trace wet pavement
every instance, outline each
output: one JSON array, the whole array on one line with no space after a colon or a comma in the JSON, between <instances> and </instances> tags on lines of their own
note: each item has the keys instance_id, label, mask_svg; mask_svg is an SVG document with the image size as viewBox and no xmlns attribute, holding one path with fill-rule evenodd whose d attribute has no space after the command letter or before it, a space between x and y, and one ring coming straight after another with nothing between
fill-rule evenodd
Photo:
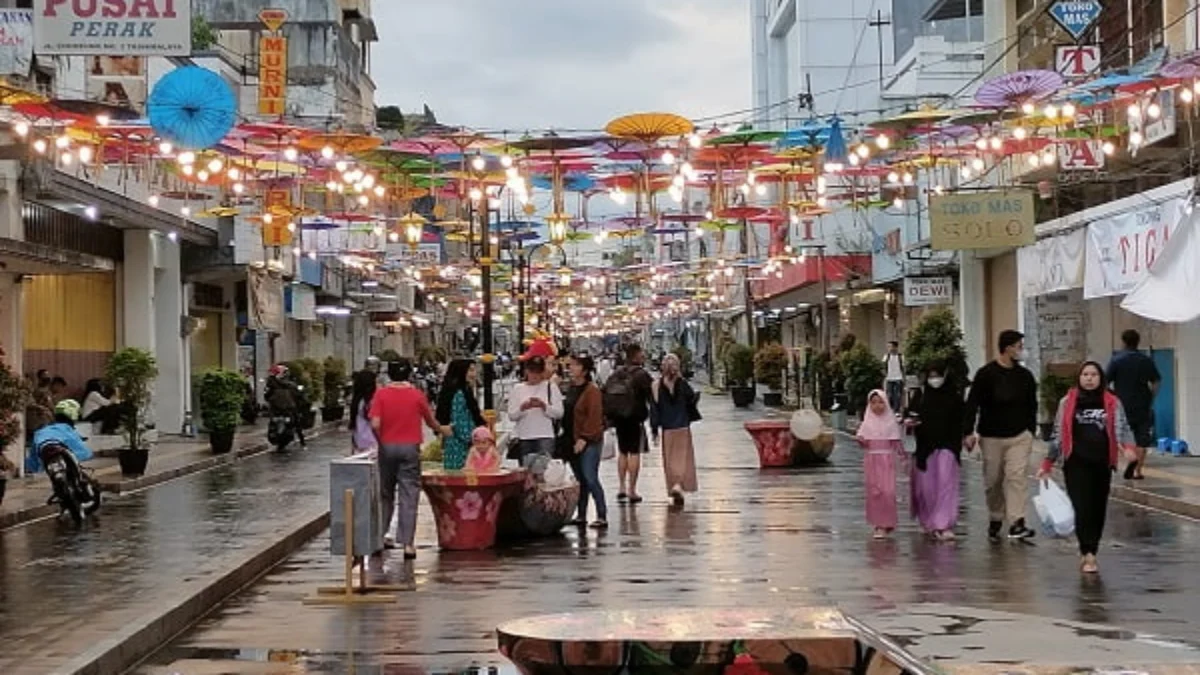
<instances>
[{"instance_id":1,"label":"wet pavement","mask_svg":"<svg viewBox=\"0 0 1200 675\"><path fill-rule=\"evenodd\" d=\"M0 632L6 645L0 651L0 673L49 673L153 612L177 604L182 593L227 570L231 561L295 528L297 518L327 510L328 459L345 453L347 439L340 433L310 442L309 449L280 454L271 453L164 483L148 490L107 500L98 514L81 528L53 518L0 532Z\"/></svg>"},{"instance_id":2,"label":"wet pavement","mask_svg":"<svg viewBox=\"0 0 1200 675\"><path fill-rule=\"evenodd\" d=\"M1055 620L1111 624L1133 631L1195 639L1200 633L1200 585L1195 582L1200 526L1196 522L1114 501L1100 558L1104 573L1097 579L1081 579L1073 541L1038 538L1034 544L988 544L979 463L966 461L960 540L952 544L935 544L922 538L914 524L905 521L894 540L873 541L863 518L861 454L842 439L828 468L760 472L753 446L740 424L763 414L733 410L724 397L706 396L702 408L706 418L696 430L701 491L678 512L668 506L656 453L649 455L641 490L648 500L637 507L617 507L615 465L607 462L601 471L610 500L611 531L578 533L487 553L439 553L429 507L423 500L418 529L419 558L413 563L386 559L385 576L413 579L417 587L391 604L346 608L313 607L302 604L303 597L340 579L341 561L330 557L324 535L151 659L138 673L291 672L444 672L489 665L513 671L496 652L495 627L512 619L539 614L598 609L837 606L864 620L896 614L914 603L934 603L1040 615Z\"/></svg>"}]
</instances>

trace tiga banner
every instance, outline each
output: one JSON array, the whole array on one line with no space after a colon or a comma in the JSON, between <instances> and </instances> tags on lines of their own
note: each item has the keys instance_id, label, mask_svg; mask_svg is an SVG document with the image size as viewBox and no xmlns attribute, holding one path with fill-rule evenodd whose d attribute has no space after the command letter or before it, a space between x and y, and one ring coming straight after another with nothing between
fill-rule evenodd
<instances>
[{"instance_id":1,"label":"tiga banner","mask_svg":"<svg viewBox=\"0 0 1200 675\"><path fill-rule=\"evenodd\" d=\"M1084 295L1087 299L1127 294L1142 280L1180 222L1183 202L1180 198L1094 221L1088 225L1085 256Z\"/></svg>"},{"instance_id":2,"label":"tiga banner","mask_svg":"<svg viewBox=\"0 0 1200 675\"><path fill-rule=\"evenodd\" d=\"M191 25L192 13L190 0L53 0L33 0L33 30L36 53L43 55L137 56L188 56L192 52Z\"/></svg>"},{"instance_id":3,"label":"tiga banner","mask_svg":"<svg viewBox=\"0 0 1200 675\"><path fill-rule=\"evenodd\" d=\"M248 271L248 279L249 309L248 324L251 329L283 334L285 323L285 312L283 282L279 276L271 274L265 269L251 267Z\"/></svg>"},{"instance_id":4,"label":"tiga banner","mask_svg":"<svg viewBox=\"0 0 1200 675\"><path fill-rule=\"evenodd\" d=\"M0 10L0 75L16 75L28 78L32 66L33 48L33 35L32 10L16 9L14 10Z\"/></svg>"}]
</instances>

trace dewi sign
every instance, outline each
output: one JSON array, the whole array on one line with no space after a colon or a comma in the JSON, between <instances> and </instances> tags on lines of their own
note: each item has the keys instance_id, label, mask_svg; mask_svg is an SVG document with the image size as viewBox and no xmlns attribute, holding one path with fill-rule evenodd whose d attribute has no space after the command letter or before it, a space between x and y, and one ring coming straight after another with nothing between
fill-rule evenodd
<instances>
[{"instance_id":1,"label":"dewi sign","mask_svg":"<svg viewBox=\"0 0 1200 675\"><path fill-rule=\"evenodd\" d=\"M1033 193L1026 191L984 191L933 196L930 201L931 248L938 250L986 249L1029 245L1035 241Z\"/></svg>"},{"instance_id":2,"label":"dewi sign","mask_svg":"<svg viewBox=\"0 0 1200 675\"><path fill-rule=\"evenodd\" d=\"M191 0L34 0L34 39L35 53L45 55L182 56L191 54Z\"/></svg>"}]
</instances>

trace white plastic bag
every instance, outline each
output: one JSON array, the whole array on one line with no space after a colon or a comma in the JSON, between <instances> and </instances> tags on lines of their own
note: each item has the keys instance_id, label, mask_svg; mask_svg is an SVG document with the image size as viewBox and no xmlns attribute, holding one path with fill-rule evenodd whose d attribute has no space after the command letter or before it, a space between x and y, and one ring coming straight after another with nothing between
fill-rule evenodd
<instances>
[{"instance_id":1,"label":"white plastic bag","mask_svg":"<svg viewBox=\"0 0 1200 675\"><path fill-rule=\"evenodd\" d=\"M615 429L610 429L605 430L601 458L603 460L610 460L616 457L618 444Z\"/></svg>"},{"instance_id":2,"label":"white plastic bag","mask_svg":"<svg viewBox=\"0 0 1200 675\"><path fill-rule=\"evenodd\" d=\"M543 475L543 484L546 489L553 490L569 487L574 481L573 477L570 473L566 464L562 461L556 459L549 462Z\"/></svg>"},{"instance_id":3,"label":"white plastic bag","mask_svg":"<svg viewBox=\"0 0 1200 675\"><path fill-rule=\"evenodd\" d=\"M1041 480L1038 494L1033 499L1036 512L1046 534L1050 536L1065 537L1072 535L1075 528L1075 515L1068 494L1055 482L1047 478Z\"/></svg>"}]
</instances>

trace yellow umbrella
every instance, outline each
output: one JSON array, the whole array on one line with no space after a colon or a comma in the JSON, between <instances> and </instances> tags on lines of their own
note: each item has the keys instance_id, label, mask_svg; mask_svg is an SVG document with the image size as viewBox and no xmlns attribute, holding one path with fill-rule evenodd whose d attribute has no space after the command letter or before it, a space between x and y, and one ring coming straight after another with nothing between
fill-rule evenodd
<instances>
[{"instance_id":1,"label":"yellow umbrella","mask_svg":"<svg viewBox=\"0 0 1200 675\"><path fill-rule=\"evenodd\" d=\"M931 106L926 106L918 110L875 121L867 125L872 128L882 130L903 130L919 126L923 126L937 123L963 113L962 111L938 109Z\"/></svg>"},{"instance_id":2,"label":"yellow umbrella","mask_svg":"<svg viewBox=\"0 0 1200 675\"><path fill-rule=\"evenodd\" d=\"M194 214L196 217L211 218L229 217L237 215L240 211L236 207L221 206L217 206Z\"/></svg>"},{"instance_id":3,"label":"yellow umbrella","mask_svg":"<svg viewBox=\"0 0 1200 675\"><path fill-rule=\"evenodd\" d=\"M238 158L230 162L234 165L244 169L249 169L264 173L270 173L293 176L300 175L305 172L305 168L298 164L279 160L255 160L251 158Z\"/></svg>"},{"instance_id":4,"label":"yellow umbrella","mask_svg":"<svg viewBox=\"0 0 1200 675\"><path fill-rule=\"evenodd\" d=\"M345 154L353 154L368 151L380 146L383 142L381 138L369 135L344 132L329 132L304 137L299 140L297 144L302 149L313 151L320 150L326 147L330 147Z\"/></svg>"},{"instance_id":5,"label":"yellow umbrella","mask_svg":"<svg viewBox=\"0 0 1200 675\"><path fill-rule=\"evenodd\" d=\"M694 124L689 120L676 114L648 112L632 114L614 119L606 125L605 130L609 135L619 138L631 139L647 142L654 142L663 137L680 136L690 133L694 130Z\"/></svg>"}]
</instances>

